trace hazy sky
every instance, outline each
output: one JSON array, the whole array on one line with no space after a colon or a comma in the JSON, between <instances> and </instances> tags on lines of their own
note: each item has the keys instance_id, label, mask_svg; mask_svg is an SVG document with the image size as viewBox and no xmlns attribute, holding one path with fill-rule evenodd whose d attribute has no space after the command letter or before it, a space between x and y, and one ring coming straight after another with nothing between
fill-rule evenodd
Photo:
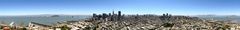
<instances>
[{"instance_id":1,"label":"hazy sky","mask_svg":"<svg viewBox=\"0 0 240 30\"><path fill-rule=\"evenodd\" d=\"M169 13L175 15L205 15L209 14L224 15L240 15L240 0L0 0L0 15L30 15L47 14L61 14L78 15L91 15L93 13L109 13L113 11L122 11L122 13L127 14L156 14Z\"/></svg>"}]
</instances>

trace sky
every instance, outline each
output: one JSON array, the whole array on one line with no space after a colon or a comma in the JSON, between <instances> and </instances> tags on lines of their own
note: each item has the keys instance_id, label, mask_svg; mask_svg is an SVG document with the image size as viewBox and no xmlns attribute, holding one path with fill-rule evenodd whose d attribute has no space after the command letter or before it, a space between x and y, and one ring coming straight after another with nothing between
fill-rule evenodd
<instances>
[{"instance_id":1,"label":"sky","mask_svg":"<svg viewBox=\"0 0 240 30\"><path fill-rule=\"evenodd\" d=\"M164 13L167 13L175 15L240 15L240 0L0 0L0 16L3 15L32 15L49 14L59 14L76 15L92 15L94 13L100 14L103 13L111 13L113 11L117 12L118 11L122 11L123 14L153 14L160 15Z\"/></svg>"}]
</instances>

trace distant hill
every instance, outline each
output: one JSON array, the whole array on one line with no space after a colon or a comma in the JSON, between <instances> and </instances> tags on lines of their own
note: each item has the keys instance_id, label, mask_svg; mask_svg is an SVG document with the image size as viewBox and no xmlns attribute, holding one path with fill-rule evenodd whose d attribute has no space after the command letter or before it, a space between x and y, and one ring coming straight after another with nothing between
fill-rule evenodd
<instances>
[{"instance_id":1,"label":"distant hill","mask_svg":"<svg viewBox=\"0 0 240 30\"><path fill-rule=\"evenodd\" d=\"M55 15L60 16L92 16L90 15L70 15L58 14L42 14L38 15L25 15L13 16L0 16L1 17L50 17Z\"/></svg>"},{"instance_id":2,"label":"distant hill","mask_svg":"<svg viewBox=\"0 0 240 30\"><path fill-rule=\"evenodd\" d=\"M55 15L47 14L48 15L44 14L46 15L30 15L16 16L0 16L0 21L3 21L7 23L13 22L17 22L15 23L18 24L23 23L28 24L30 21L39 23L43 24L52 25L50 24L54 23L62 21L67 21L78 20L88 18L91 16L89 15L57 15L57 17L50 17Z\"/></svg>"},{"instance_id":3,"label":"distant hill","mask_svg":"<svg viewBox=\"0 0 240 30\"><path fill-rule=\"evenodd\" d=\"M198 17L203 19L207 19L220 20L231 20L231 21L239 23L240 19L240 16L234 15L198 15L193 17Z\"/></svg>"}]
</instances>

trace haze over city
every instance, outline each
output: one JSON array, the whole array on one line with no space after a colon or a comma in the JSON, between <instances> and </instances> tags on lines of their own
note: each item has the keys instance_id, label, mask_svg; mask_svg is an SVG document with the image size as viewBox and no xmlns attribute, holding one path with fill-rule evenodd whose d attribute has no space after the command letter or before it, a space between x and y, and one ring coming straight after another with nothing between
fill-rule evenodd
<instances>
[{"instance_id":1,"label":"haze over city","mask_svg":"<svg viewBox=\"0 0 240 30\"><path fill-rule=\"evenodd\" d=\"M125 14L155 14L160 15L164 13L168 13L176 15L211 15L240 15L239 13L240 9L240 4L239 0L0 0L0 16L5 15L32 15L49 14L59 14L76 15L92 15L92 13L108 13L114 11L122 11L124 15Z\"/></svg>"}]
</instances>

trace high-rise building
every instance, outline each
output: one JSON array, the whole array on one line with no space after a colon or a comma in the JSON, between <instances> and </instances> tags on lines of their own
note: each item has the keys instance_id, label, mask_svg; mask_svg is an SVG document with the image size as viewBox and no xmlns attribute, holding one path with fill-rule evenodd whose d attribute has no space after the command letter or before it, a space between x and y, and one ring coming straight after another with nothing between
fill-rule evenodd
<instances>
[{"instance_id":1,"label":"high-rise building","mask_svg":"<svg viewBox=\"0 0 240 30\"><path fill-rule=\"evenodd\" d=\"M112 14L110 13L107 15L112 16Z\"/></svg>"},{"instance_id":2,"label":"high-rise building","mask_svg":"<svg viewBox=\"0 0 240 30\"><path fill-rule=\"evenodd\" d=\"M118 11L118 17L117 15L118 19L116 20L120 20L121 18L121 11Z\"/></svg>"},{"instance_id":3,"label":"high-rise building","mask_svg":"<svg viewBox=\"0 0 240 30\"><path fill-rule=\"evenodd\" d=\"M112 15L114 15L114 11L112 11Z\"/></svg>"},{"instance_id":4,"label":"high-rise building","mask_svg":"<svg viewBox=\"0 0 240 30\"><path fill-rule=\"evenodd\" d=\"M105 13L102 14L103 18L102 16L103 19L107 18L108 15Z\"/></svg>"},{"instance_id":5,"label":"high-rise building","mask_svg":"<svg viewBox=\"0 0 240 30\"><path fill-rule=\"evenodd\" d=\"M97 16L94 12L93 14L93 18L95 18Z\"/></svg>"},{"instance_id":6,"label":"high-rise building","mask_svg":"<svg viewBox=\"0 0 240 30\"><path fill-rule=\"evenodd\" d=\"M121 14L121 11L118 11L118 15L120 18Z\"/></svg>"}]
</instances>

